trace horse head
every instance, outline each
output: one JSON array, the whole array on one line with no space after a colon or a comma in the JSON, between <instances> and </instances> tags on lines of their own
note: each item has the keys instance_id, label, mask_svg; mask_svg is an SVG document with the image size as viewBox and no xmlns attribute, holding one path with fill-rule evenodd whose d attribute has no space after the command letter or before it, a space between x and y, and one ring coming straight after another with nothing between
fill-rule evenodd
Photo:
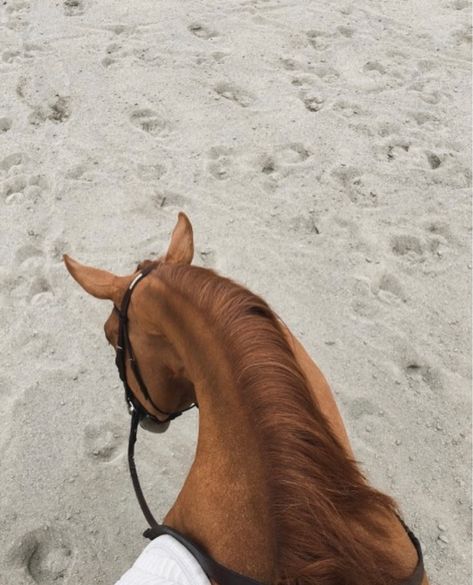
<instances>
[{"instance_id":1,"label":"horse head","mask_svg":"<svg viewBox=\"0 0 473 585\"><path fill-rule=\"evenodd\" d=\"M169 414L178 413L190 407L195 401L194 386L180 356L175 347L155 322L151 323L141 303L131 293L141 274L151 272L162 264L191 264L194 251L192 226L187 216L180 212L166 252L156 260L145 260L139 263L135 271L128 276L119 276L104 270L84 265L64 254L64 261L69 272L82 288L94 297L112 301L114 306L104 326L105 336L117 353L124 350L122 378L130 392L130 400L136 400L144 413L161 424L154 425L154 430L162 431L167 429L170 419L175 418ZM127 292L130 297L126 312L122 316L127 348L122 347L125 343L119 341L120 329L120 317Z\"/></svg>"}]
</instances>

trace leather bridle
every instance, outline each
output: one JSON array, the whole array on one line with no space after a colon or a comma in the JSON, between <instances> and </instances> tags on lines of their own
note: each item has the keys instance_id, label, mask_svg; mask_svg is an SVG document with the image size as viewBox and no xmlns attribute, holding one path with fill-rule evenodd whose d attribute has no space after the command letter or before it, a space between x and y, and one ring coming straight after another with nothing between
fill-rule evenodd
<instances>
[{"instance_id":1,"label":"leather bridle","mask_svg":"<svg viewBox=\"0 0 473 585\"><path fill-rule=\"evenodd\" d=\"M156 521L148 506L141 488L134 459L134 449L136 441L138 424L153 432L163 432L168 426L170 422L191 408L198 406L196 402L179 411L167 412L160 409L152 399L141 374L136 357L133 351L128 332L128 309L132 293L136 285L155 268L157 264L152 264L138 273L129 286L123 298L120 309L114 305L119 317L119 330L115 362L125 389L125 398L131 418L131 423L128 448L128 462L134 490L142 511L150 527L142 535L151 540L162 535L170 535L182 544L196 559L208 577L221 585L264 585L250 577L244 576L220 564L195 543L174 529ZM403 521L399 519L416 549L418 557L418 562L414 572L411 576L403 585L421 585L424 573L423 557L420 543L412 532ZM126 368L127 355L136 380L144 397L152 406L154 410L167 418L163 421L147 411L136 398L127 381Z\"/></svg>"},{"instance_id":2,"label":"leather bridle","mask_svg":"<svg viewBox=\"0 0 473 585\"><path fill-rule=\"evenodd\" d=\"M116 357L115 362L125 389L125 399L127 403L130 414L136 412L138 416L140 424L147 430L154 432L162 432L166 430L170 422L179 416L184 412L196 406L195 402L189 406L179 411L169 412L164 411L155 404L142 377L140 369L130 341L128 330L128 309L132 293L136 285L156 267L154 264L139 272L130 284L122 300L121 309L114 305L114 310L118 313L119 323L119 328L118 339L116 347ZM155 411L167 418L161 420L146 410L137 399L130 387L127 380L126 369L126 365L127 355L133 373L141 391L144 397L152 406Z\"/></svg>"}]
</instances>

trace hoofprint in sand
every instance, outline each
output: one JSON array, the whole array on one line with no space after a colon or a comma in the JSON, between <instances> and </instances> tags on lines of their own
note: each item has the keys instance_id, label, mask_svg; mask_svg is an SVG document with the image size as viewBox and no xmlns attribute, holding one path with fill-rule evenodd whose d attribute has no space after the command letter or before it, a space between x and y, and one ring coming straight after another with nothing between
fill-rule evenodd
<instances>
[{"instance_id":1,"label":"hoofprint in sand","mask_svg":"<svg viewBox=\"0 0 473 585\"><path fill-rule=\"evenodd\" d=\"M236 279L267 299L302 341L327 376L336 395L359 460L374 484L395 496L422 543L432 584L469 583L471 526L470 471L470 184L470 8L467 1L388 3L265 1L175 3L139 0L131 4L88 0L42 3L32 0L9 0L0 7L0 318L2 326L0 386L1 402L0 580L1 584L112 583L130 566L143 547L143 523L127 474L125 451L128 419L113 362L101 329L110 307L88 298L69 281L60 258L67 251L84 262L128 274L138 260L160 254L180 208L188 212L195 228L198 262ZM172 504L193 456L197 420L192 414L175 422L162 438L143 436L138 447L143 485L158 516Z\"/></svg>"}]
</instances>

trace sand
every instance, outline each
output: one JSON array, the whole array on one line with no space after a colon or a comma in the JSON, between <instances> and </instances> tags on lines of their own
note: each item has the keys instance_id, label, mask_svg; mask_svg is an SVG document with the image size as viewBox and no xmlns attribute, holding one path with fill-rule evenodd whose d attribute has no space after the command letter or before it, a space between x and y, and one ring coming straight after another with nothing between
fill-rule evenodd
<instances>
[{"instance_id":1,"label":"sand","mask_svg":"<svg viewBox=\"0 0 473 585\"><path fill-rule=\"evenodd\" d=\"M127 473L126 446L129 419L103 326L111 304L88 297L69 276L60 259L65 252L84 262L127 275L138 260L163 252L180 209L194 222L197 262L236 279L267 299L301 340L329 379L343 414L356 454L373 483L395 497L423 544L432 585L470 584L471 503L470 302L470 7L467 0L350 1L252 0L223 2L143 0L125 3L109 0L5 0L0 7L0 349L0 584L112 584L132 563L146 543L140 535L145 526ZM193 456L197 417L192 413L175 422L163 437L141 434L136 454L143 484L155 514L160 518L175 499Z\"/></svg>"}]
</instances>

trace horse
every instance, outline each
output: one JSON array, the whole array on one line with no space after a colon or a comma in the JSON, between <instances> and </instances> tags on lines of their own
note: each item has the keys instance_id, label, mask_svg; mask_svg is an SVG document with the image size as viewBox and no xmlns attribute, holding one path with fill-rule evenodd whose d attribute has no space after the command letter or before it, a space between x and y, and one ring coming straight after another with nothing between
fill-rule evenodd
<instances>
[{"instance_id":1,"label":"horse","mask_svg":"<svg viewBox=\"0 0 473 585\"><path fill-rule=\"evenodd\" d=\"M124 375L136 407L166 428L173 416L197 403L199 410L199 427L195 459L173 506L164 517L164 524L193 541L221 564L261 583L279 585L398 585L410 582L419 557L393 499L370 485L357 463L340 413L325 377L298 340L280 318L259 295L210 269L192 265L194 242L192 225L186 214L180 211L166 252L157 259L142 261L133 273L122 277L98 268L86 266L64 254L64 262L71 275L86 292L97 298L113 301L114 307L104 326L106 340L120 352L122 302L127 295L127 335L140 371L130 366L130 360L123 361ZM429 585L424 571L418 583Z\"/></svg>"}]
</instances>

